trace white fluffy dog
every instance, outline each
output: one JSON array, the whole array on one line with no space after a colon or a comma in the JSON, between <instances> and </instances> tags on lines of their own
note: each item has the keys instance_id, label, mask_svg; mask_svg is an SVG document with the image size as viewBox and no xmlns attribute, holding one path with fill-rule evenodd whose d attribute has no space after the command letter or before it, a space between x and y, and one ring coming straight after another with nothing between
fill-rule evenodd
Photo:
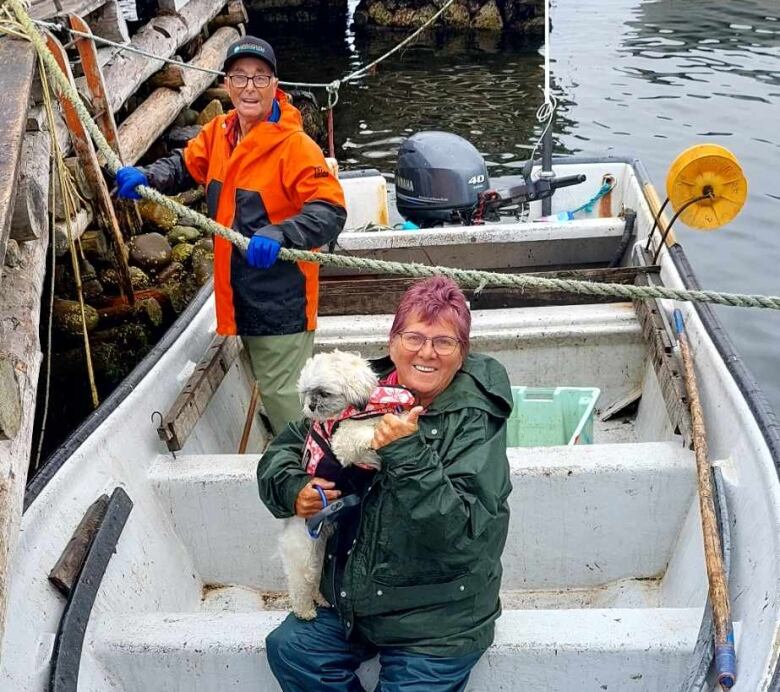
<instances>
[{"instance_id":1,"label":"white fluffy dog","mask_svg":"<svg viewBox=\"0 0 780 692\"><path fill-rule=\"evenodd\" d=\"M367 361L358 354L336 351L316 354L304 365L297 385L304 414L318 430L327 434L333 429L335 421L347 411L364 409L379 381ZM292 611L300 619L309 620L316 617L316 605L329 606L319 590L326 541L332 527L325 525L316 541L309 536L304 518L294 517L286 520L280 539L284 569L287 577ZM330 440L330 448L343 468L354 464L379 469L379 457L371 448L375 426L380 417L363 420L341 419ZM313 465L317 462L317 450L308 439L303 461L309 472L318 475Z\"/></svg>"}]
</instances>

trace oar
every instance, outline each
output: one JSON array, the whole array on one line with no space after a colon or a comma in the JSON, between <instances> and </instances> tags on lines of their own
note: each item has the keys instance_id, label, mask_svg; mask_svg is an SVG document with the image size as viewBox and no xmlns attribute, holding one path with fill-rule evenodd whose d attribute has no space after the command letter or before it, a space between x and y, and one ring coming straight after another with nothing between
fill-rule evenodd
<instances>
[{"instance_id":1,"label":"oar","mask_svg":"<svg viewBox=\"0 0 780 692\"><path fill-rule=\"evenodd\" d=\"M730 689L736 683L736 660L727 581L725 575L721 542L714 505L712 473L709 461L704 420L694 370L692 357L687 340L682 313L678 308L674 310L674 320L684 368L686 390L689 401L693 430L693 439L697 470L698 489L710 602L712 607L715 633L715 663L718 681L723 690Z\"/></svg>"}]
</instances>

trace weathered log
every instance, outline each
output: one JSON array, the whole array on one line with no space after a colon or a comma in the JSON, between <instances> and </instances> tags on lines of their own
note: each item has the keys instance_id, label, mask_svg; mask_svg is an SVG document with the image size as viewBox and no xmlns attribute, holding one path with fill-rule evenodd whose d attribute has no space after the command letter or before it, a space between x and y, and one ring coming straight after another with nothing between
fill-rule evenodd
<instances>
[{"instance_id":1,"label":"weathered log","mask_svg":"<svg viewBox=\"0 0 780 692\"><path fill-rule=\"evenodd\" d=\"M157 0L157 4L160 10L167 12L178 12L186 5L189 0Z\"/></svg>"},{"instance_id":2,"label":"weathered log","mask_svg":"<svg viewBox=\"0 0 780 692\"><path fill-rule=\"evenodd\" d=\"M126 21L119 6L117 0L108 0L105 4L85 18L86 22L90 27L93 34L100 37L119 43L125 43L129 41L129 34Z\"/></svg>"},{"instance_id":3,"label":"weathered log","mask_svg":"<svg viewBox=\"0 0 780 692\"><path fill-rule=\"evenodd\" d=\"M216 16L212 22L212 27L216 29L223 26L230 26L237 27L241 25L245 25L248 21L248 16L244 5L243 0L228 0L225 12Z\"/></svg>"},{"instance_id":4,"label":"weathered log","mask_svg":"<svg viewBox=\"0 0 780 692\"><path fill-rule=\"evenodd\" d=\"M28 110L27 115L26 128L27 132L42 132L49 133L50 127L44 105L35 105ZM68 128L62 116L57 109L54 109L54 125L55 133L59 146L62 151L64 156L68 156L72 150L72 145Z\"/></svg>"},{"instance_id":5,"label":"weathered log","mask_svg":"<svg viewBox=\"0 0 780 692\"><path fill-rule=\"evenodd\" d=\"M32 0L29 12L34 19L46 19L69 13L74 13L84 16L94 11L105 3L107 0Z\"/></svg>"},{"instance_id":6,"label":"weathered log","mask_svg":"<svg viewBox=\"0 0 780 692\"><path fill-rule=\"evenodd\" d=\"M181 110L191 104L214 80L214 76L203 72L190 70L185 73L186 85L179 92L163 88L155 90L122 124L119 129L120 144L127 164L135 163L138 159L175 119ZM204 45L200 54L191 64L212 69L218 69L223 61L227 47L240 36L238 32L229 26L217 30Z\"/></svg>"},{"instance_id":7,"label":"weathered log","mask_svg":"<svg viewBox=\"0 0 780 692\"><path fill-rule=\"evenodd\" d=\"M19 175L10 235L14 239L20 242L38 239L42 234L47 233L50 166L51 141L48 133L40 132L30 132L25 137L23 147L23 158Z\"/></svg>"},{"instance_id":8,"label":"weathered log","mask_svg":"<svg viewBox=\"0 0 780 692\"><path fill-rule=\"evenodd\" d=\"M133 47L166 59L172 57L182 45L193 39L210 20L220 11L224 4L219 0L191 0L178 13L155 17L135 34L129 44ZM149 77L164 66L164 62L133 53L125 52L117 55L104 69L104 78L112 110L116 112L125 102Z\"/></svg>"},{"instance_id":9,"label":"weathered log","mask_svg":"<svg viewBox=\"0 0 780 692\"><path fill-rule=\"evenodd\" d=\"M76 215L71 220L71 233L74 241L80 238L93 221L93 213L90 207L80 209ZM58 256L65 254L69 248L68 231L67 222L63 220L55 222L55 254Z\"/></svg>"},{"instance_id":10,"label":"weathered log","mask_svg":"<svg viewBox=\"0 0 780 692\"><path fill-rule=\"evenodd\" d=\"M19 534L24 491L31 450L35 403L41 357L39 338L40 302L45 273L48 234L44 234L37 242L21 244L19 265L5 269L0 286L0 353L6 362L13 364L22 415L21 425L12 440L0 440L0 646L2 646L10 571Z\"/></svg>"},{"instance_id":11,"label":"weathered log","mask_svg":"<svg viewBox=\"0 0 780 692\"><path fill-rule=\"evenodd\" d=\"M80 573L85 558L97 530L105 516L108 507L109 499L108 494L103 494L89 507L73 533L66 547L50 572L48 577L50 582L67 598Z\"/></svg>"},{"instance_id":12,"label":"weathered log","mask_svg":"<svg viewBox=\"0 0 780 692\"><path fill-rule=\"evenodd\" d=\"M27 110L35 61L35 51L30 43L4 36L0 41L0 94L4 94L0 101L0 121L2 125L0 132L0 273L2 273L3 261L14 209L16 184L19 170L27 116ZM14 98L7 98L10 93Z\"/></svg>"},{"instance_id":13,"label":"weathered log","mask_svg":"<svg viewBox=\"0 0 780 692\"><path fill-rule=\"evenodd\" d=\"M110 247L104 232L100 229L86 230L80 237L79 242L82 252L86 257L105 261L109 258Z\"/></svg>"},{"instance_id":14,"label":"weathered log","mask_svg":"<svg viewBox=\"0 0 780 692\"><path fill-rule=\"evenodd\" d=\"M21 425L22 413L18 382L14 363L0 355L0 440L9 440L14 438L18 432Z\"/></svg>"},{"instance_id":15,"label":"weathered log","mask_svg":"<svg viewBox=\"0 0 780 692\"><path fill-rule=\"evenodd\" d=\"M153 88L166 88L178 90L186 85L182 67L168 63L165 67L154 74L148 81L148 85Z\"/></svg>"}]
</instances>

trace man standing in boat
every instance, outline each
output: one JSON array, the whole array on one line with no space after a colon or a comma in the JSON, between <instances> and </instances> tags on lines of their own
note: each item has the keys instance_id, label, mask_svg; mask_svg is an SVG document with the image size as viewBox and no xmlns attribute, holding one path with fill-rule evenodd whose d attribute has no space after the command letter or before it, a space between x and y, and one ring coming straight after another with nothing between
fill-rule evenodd
<instances>
[{"instance_id":1,"label":"man standing in boat","mask_svg":"<svg viewBox=\"0 0 780 692\"><path fill-rule=\"evenodd\" d=\"M276 261L281 247L310 250L335 241L347 218L342 188L328 167L319 146L303 132L301 114L278 87L277 64L273 48L263 39L247 36L230 45L224 65L225 84L235 109L210 121L184 148L143 168L123 167L116 173L118 196L138 200L136 185L147 185L168 194L205 184L209 215L222 225L231 227L250 239L246 254L221 237L214 236L214 283L218 334L241 336L250 355L254 374L275 434L302 414L295 385L304 362L311 356L318 304L318 264Z\"/></svg>"}]
</instances>

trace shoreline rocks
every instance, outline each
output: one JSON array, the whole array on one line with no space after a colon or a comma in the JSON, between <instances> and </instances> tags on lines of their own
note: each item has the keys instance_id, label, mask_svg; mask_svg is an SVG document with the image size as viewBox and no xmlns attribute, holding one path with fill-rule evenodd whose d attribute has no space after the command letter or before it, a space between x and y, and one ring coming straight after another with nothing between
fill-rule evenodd
<instances>
[{"instance_id":1,"label":"shoreline rocks","mask_svg":"<svg viewBox=\"0 0 780 692\"><path fill-rule=\"evenodd\" d=\"M504 32L526 36L539 36L544 34L544 5L542 0L456 0L438 20L437 25L450 29ZM356 26L396 29L411 29L421 26L446 4L446 0L361 0L355 11L354 20Z\"/></svg>"}]
</instances>

